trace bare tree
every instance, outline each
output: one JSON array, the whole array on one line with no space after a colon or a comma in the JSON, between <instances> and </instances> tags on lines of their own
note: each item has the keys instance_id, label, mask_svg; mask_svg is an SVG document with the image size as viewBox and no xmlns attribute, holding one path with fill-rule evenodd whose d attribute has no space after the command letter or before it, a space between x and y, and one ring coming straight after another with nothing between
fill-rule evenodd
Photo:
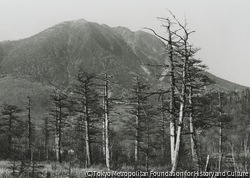
<instances>
[{"instance_id":1,"label":"bare tree","mask_svg":"<svg viewBox=\"0 0 250 178\"><path fill-rule=\"evenodd\" d=\"M170 64L168 65L160 65L161 67L165 67L166 69L164 70L169 70L170 76L170 104L169 109L167 109L170 114L169 122L170 124L170 138L171 158L171 163L173 164L176 139L176 119L175 115L176 91L176 75L175 77L176 70L175 68L176 62L174 59L175 54L176 56L175 49L178 41L174 41L176 30L175 31L170 28L174 25L169 18L158 18L165 23L162 26L167 29L166 30L169 38L165 38L159 35L153 30L149 28L145 28L151 30L158 38L166 42L167 44L167 51L168 57ZM165 129L163 125L163 133ZM162 136L164 140L164 132ZM164 110L161 111L164 112Z\"/></svg>"},{"instance_id":2,"label":"bare tree","mask_svg":"<svg viewBox=\"0 0 250 178\"><path fill-rule=\"evenodd\" d=\"M105 147L105 155L106 165L109 171L110 169L110 156L109 139L109 107L108 90L108 76L106 72L105 74L104 95L103 101L104 107L104 112L103 131Z\"/></svg>"},{"instance_id":3,"label":"bare tree","mask_svg":"<svg viewBox=\"0 0 250 178\"><path fill-rule=\"evenodd\" d=\"M183 25L177 20L173 14L172 15L182 30L183 31L183 35L182 36L176 33L174 34L179 37L180 41L178 48L176 51L178 54L182 62L181 80L182 80L181 86L180 97L180 101L179 118L178 122L176 142L175 147L174 158L171 172L177 171L176 170L178 163L179 155L181 140L181 135L183 127L187 103L187 97L188 89L187 91L188 85L188 72L190 56L191 58L194 54L194 50L193 52L192 47L188 42L189 38L189 35L195 31L188 32L186 25L188 24Z\"/></svg>"}]
</instances>

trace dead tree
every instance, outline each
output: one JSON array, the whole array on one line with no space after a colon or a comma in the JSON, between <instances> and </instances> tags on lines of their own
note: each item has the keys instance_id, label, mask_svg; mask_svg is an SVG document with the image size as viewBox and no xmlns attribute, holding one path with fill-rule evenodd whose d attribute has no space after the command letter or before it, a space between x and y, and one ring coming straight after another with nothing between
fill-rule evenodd
<instances>
[{"instance_id":1,"label":"dead tree","mask_svg":"<svg viewBox=\"0 0 250 178\"><path fill-rule=\"evenodd\" d=\"M103 135L105 146L103 146L105 153L106 166L110 171L110 156L109 139L109 107L108 90L108 77L107 73L105 73L104 94L103 102L104 112L103 131Z\"/></svg>"},{"instance_id":2,"label":"dead tree","mask_svg":"<svg viewBox=\"0 0 250 178\"><path fill-rule=\"evenodd\" d=\"M173 164L176 139L176 118L175 114L176 110L175 106L176 100L176 75L175 77L176 70L175 68L176 62L174 59L175 54L176 56L175 49L178 41L174 41L176 31L174 31L170 28L173 26L173 22L171 22L169 18L159 18L159 20L161 20L166 24L163 24L163 27L167 29L166 30L168 34L168 38L165 38L157 34L154 30L147 28L145 29L148 29L152 31L158 38L166 42L167 44L167 54L170 64L168 65L156 65L162 67L167 67L166 70L169 70L170 76L169 74L170 84L170 104L169 108L165 109L170 113L169 124L170 122L170 138L171 158L171 163ZM164 132L165 128L165 126L163 126L163 132ZM162 134L163 139L165 139L164 137L164 133ZM164 110L161 111L164 112Z\"/></svg>"},{"instance_id":3,"label":"dead tree","mask_svg":"<svg viewBox=\"0 0 250 178\"><path fill-rule=\"evenodd\" d=\"M183 127L185 114L186 112L188 88L188 72L190 56L191 58L193 55L193 51L191 50L191 46L188 41L189 39L189 35L195 31L188 32L187 28L186 27L186 22L184 26L176 19L174 15L172 15L182 30L183 32L183 36L180 35L176 33L174 34L179 37L180 41L178 49L175 51L178 53L180 60L181 58L182 64L181 78L182 82L181 85L180 98L179 96L180 104L179 115L176 140L174 156L174 158L171 171L172 172L176 171L177 166L178 164L180 148L181 140L181 135Z\"/></svg>"}]
</instances>

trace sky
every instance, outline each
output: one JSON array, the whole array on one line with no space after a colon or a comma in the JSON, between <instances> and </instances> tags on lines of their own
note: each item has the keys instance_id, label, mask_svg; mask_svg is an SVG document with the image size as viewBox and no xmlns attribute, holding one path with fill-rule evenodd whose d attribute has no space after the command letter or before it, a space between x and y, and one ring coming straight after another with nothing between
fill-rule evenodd
<instances>
[{"instance_id":1,"label":"sky","mask_svg":"<svg viewBox=\"0 0 250 178\"><path fill-rule=\"evenodd\" d=\"M166 35L165 30L162 26L162 22L156 18L161 17L165 18L170 17L169 10L175 15L180 22L184 23L186 18L189 29L196 31L191 35L190 40L195 47L202 48L196 55L196 58L200 59L209 67L208 71L217 76L236 83L250 87L250 4L249 0L0 0L0 42L6 40L16 40L26 38L36 34L52 26L65 21L83 19L101 24L105 24L112 27L123 26L128 28L133 31L141 30L145 27L152 28L162 36Z\"/></svg>"}]
</instances>

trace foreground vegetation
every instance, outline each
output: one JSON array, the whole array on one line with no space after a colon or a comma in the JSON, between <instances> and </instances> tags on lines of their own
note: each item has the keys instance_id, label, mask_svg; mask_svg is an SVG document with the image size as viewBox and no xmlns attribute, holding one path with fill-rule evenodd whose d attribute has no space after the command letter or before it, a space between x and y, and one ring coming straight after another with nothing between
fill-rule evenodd
<instances>
[{"instance_id":1,"label":"foreground vegetation","mask_svg":"<svg viewBox=\"0 0 250 178\"><path fill-rule=\"evenodd\" d=\"M133 172L134 168L130 166L125 166L125 165L119 169L115 170L107 170L104 165L93 165L89 168L81 168L77 166L79 165L66 163L59 164L55 162L40 162L35 166L35 170L33 172L32 167L29 167L26 164L26 168L22 168L21 162L16 162L16 166L14 171L10 165L12 165L11 161L0 161L0 177L3 178L15 177L22 178L34 177L45 178L82 178L88 177L88 175L92 174L95 172L101 173L102 172L115 172L115 171L123 173L128 172ZM151 169L151 171L158 172L162 172L166 170L166 168L164 167L156 167Z\"/></svg>"},{"instance_id":2,"label":"foreground vegetation","mask_svg":"<svg viewBox=\"0 0 250 178\"><path fill-rule=\"evenodd\" d=\"M41 162L35 166L35 170L32 170L32 165L31 167L25 166L27 167L22 168L21 162L16 162L16 166L14 171L12 166L11 168L12 163L9 161L0 161L0 177L3 178L12 177L25 178L32 177L49 178L47 177L56 178L64 178L68 177L74 178L72 177L82 178L86 177L86 171L108 171L100 167L96 166L86 169L80 168L76 168L75 165L70 165L66 163L60 164L53 163L53 162L49 163Z\"/></svg>"}]
</instances>

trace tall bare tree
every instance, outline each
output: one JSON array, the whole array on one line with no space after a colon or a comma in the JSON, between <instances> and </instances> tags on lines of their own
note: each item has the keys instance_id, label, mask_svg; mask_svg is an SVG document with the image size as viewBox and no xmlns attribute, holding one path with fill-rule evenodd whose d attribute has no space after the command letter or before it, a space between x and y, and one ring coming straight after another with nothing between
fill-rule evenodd
<instances>
[{"instance_id":1,"label":"tall bare tree","mask_svg":"<svg viewBox=\"0 0 250 178\"><path fill-rule=\"evenodd\" d=\"M177 63L175 60L176 53L175 50L178 41L173 40L175 39L177 30L172 30L172 26L175 24L168 18L158 18L165 23L162 26L165 28L168 35L167 39L163 37L158 34L153 30L148 28L145 28L151 30L157 37L167 43L167 54L169 62L169 65L159 65L164 68L165 66L165 70L169 70L170 88L170 101L169 110L167 107L166 109L170 114L169 122L170 124L170 138L171 158L171 163L173 164L176 139L176 116L175 112L176 112L175 106L176 100L176 71L175 67ZM168 75L164 75L163 77L167 76Z\"/></svg>"},{"instance_id":2,"label":"tall bare tree","mask_svg":"<svg viewBox=\"0 0 250 178\"><path fill-rule=\"evenodd\" d=\"M205 66L200 64L201 61L197 60L193 58L198 49L193 48L193 45L190 44L189 39L190 34L194 32L187 29L187 24L182 25L172 13L173 12L169 11L173 20L170 20L170 18L158 18L164 22L163 27L165 27L168 35L167 39L157 34L154 30L150 29L158 38L166 42L167 46L167 50L169 62L167 68L170 74L170 106L168 110L170 114L170 139L171 155L172 171L176 170L178 163L182 130L184 125L184 120L189 110L189 126L190 130L191 150L192 159L196 168L199 166L198 160L196 139L194 123L194 104L193 99L197 92L200 92L202 87L206 84L205 79L202 78L200 72L205 70ZM199 82L200 79L205 80ZM179 115L176 111L179 110ZM177 110L177 105L179 107Z\"/></svg>"},{"instance_id":3,"label":"tall bare tree","mask_svg":"<svg viewBox=\"0 0 250 178\"><path fill-rule=\"evenodd\" d=\"M189 39L190 34L194 32L194 31L189 32L187 29L186 25L188 25L186 23L183 25L176 19L174 15L172 15L182 30L184 35L180 35L176 33L175 34L178 38L179 36L180 42L178 48L176 51L178 54L182 62L181 80L182 80L181 86L180 99L180 104L178 125L176 141L175 147L174 158L171 172L177 171L176 170L178 164L180 148L181 140L181 135L183 127L185 114L186 113L188 86L188 71L190 58L193 56L195 51L192 50L192 45L190 45L188 41Z\"/></svg>"},{"instance_id":4,"label":"tall bare tree","mask_svg":"<svg viewBox=\"0 0 250 178\"><path fill-rule=\"evenodd\" d=\"M104 86L104 90L103 105L104 113L103 130L103 141L105 145L103 147L105 151L105 155L106 165L109 171L110 169L110 156L109 139L109 106L108 89L108 85L109 81L107 73L105 71Z\"/></svg>"}]
</instances>

